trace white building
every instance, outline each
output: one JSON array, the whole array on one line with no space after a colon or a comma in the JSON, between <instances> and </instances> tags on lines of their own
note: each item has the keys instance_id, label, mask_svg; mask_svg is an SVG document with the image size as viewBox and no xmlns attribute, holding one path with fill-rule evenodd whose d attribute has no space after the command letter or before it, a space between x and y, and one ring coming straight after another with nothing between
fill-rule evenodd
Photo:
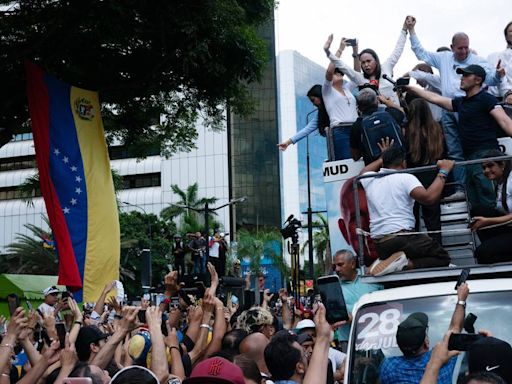
<instances>
[{"instance_id":1,"label":"white building","mask_svg":"<svg viewBox=\"0 0 512 384\"><path fill-rule=\"evenodd\" d=\"M228 162L227 137L226 132L212 132L199 124L197 125L198 137L196 144L197 148L187 153L179 153L168 159L159 155L153 155L141 160L127 157L126 152L122 146L112 146L110 150L112 167L123 177L126 189L119 190L118 199L133 205L122 204L121 211L137 210L157 214L171 203L176 202L180 199L171 192L170 184L176 184L183 190L197 182L199 197L215 197L219 199L217 205L221 205L229 201ZM34 148L31 134L21 134L0 149L0 253L6 253L6 247L15 241L16 234L32 235L30 231L23 226L29 223L41 227L46 227L42 217L46 212L42 197L33 198L33 205L28 205L19 198L18 186L24 182L26 178L36 173ZM216 220L222 223L224 232L229 232L229 208L219 209Z\"/></svg>"}]
</instances>

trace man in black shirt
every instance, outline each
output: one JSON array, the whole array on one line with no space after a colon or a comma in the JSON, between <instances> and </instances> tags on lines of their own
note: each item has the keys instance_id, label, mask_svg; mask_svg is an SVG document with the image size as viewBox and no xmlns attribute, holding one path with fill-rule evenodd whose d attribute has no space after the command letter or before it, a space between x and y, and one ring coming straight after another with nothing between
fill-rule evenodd
<instances>
[{"instance_id":1,"label":"man in black shirt","mask_svg":"<svg viewBox=\"0 0 512 384\"><path fill-rule=\"evenodd\" d=\"M181 235L178 234L174 235L173 254L174 258L175 268L178 272L179 279L181 279L185 273L185 259L186 251L182 241Z\"/></svg>"},{"instance_id":2,"label":"man in black shirt","mask_svg":"<svg viewBox=\"0 0 512 384\"><path fill-rule=\"evenodd\" d=\"M366 166L367 165L374 161L370 153L369 154L363 144L362 135L363 118L371 115L379 110L379 100L386 105L385 112L389 113L399 126L401 126L404 118L403 112L395 106L391 100L381 96L378 97L376 92L370 88L362 88L356 99L357 101L357 105L360 115L354 123L352 127L350 138L350 146L353 160L356 161L362 156Z\"/></svg>"},{"instance_id":3,"label":"man in black shirt","mask_svg":"<svg viewBox=\"0 0 512 384\"><path fill-rule=\"evenodd\" d=\"M485 92L481 89L486 76L485 70L480 65L470 65L465 68L458 68L456 72L462 75L460 88L466 92L466 96L452 99L414 87L406 87L408 91L412 92L430 102L438 105L447 110L459 113L459 132L465 159L469 160L482 158L485 152L491 149L498 149L498 144L496 132L499 125L507 135L512 136L512 121L507 115L495 97ZM473 209L477 207L494 207L496 202L493 184L483 175L481 164L466 166L466 186L469 200ZM502 72L502 68L497 68L497 72Z\"/></svg>"}]
</instances>

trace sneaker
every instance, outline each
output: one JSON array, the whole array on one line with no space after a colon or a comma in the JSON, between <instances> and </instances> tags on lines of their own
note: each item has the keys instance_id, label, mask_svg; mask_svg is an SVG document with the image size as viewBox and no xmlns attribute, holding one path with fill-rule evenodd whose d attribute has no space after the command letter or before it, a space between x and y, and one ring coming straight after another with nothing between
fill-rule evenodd
<instances>
[{"instance_id":1,"label":"sneaker","mask_svg":"<svg viewBox=\"0 0 512 384\"><path fill-rule=\"evenodd\" d=\"M464 192L462 191L457 191L451 195L444 198L444 201L456 201L465 200L466 196Z\"/></svg>"},{"instance_id":2,"label":"sneaker","mask_svg":"<svg viewBox=\"0 0 512 384\"><path fill-rule=\"evenodd\" d=\"M370 274L373 276L380 276L394 272L403 270L408 264L408 260L404 252L400 251L394 253L385 260L378 259L371 265L370 270Z\"/></svg>"}]
</instances>

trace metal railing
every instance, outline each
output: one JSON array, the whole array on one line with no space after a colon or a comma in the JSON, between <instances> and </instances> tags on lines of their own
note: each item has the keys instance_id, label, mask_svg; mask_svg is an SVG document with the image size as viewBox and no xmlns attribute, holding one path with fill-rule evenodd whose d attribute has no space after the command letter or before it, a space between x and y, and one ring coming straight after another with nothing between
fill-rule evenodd
<instances>
[{"instance_id":1,"label":"metal railing","mask_svg":"<svg viewBox=\"0 0 512 384\"><path fill-rule=\"evenodd\" d=\"M402 170L394 170L389 172L366 174L355 176L352 183L354 194L354 200L356 219L358 242L358 259L360 268L364 268L364 235L361 233L362 227L359 196L358 189L360 180L366 178L378 178L387 176L393 174L404 173L415 174L427 171L433 171L438 169L437 165L432 165L428 166L425 166L413 168L409 168ZM505 156L482 158L457 162L456 161L454 167L459 166L463 166L464 167L469 165L480 164L488 162L494 162L512 160L512 155L505 155Z\"/></svg>"}]
</instances>

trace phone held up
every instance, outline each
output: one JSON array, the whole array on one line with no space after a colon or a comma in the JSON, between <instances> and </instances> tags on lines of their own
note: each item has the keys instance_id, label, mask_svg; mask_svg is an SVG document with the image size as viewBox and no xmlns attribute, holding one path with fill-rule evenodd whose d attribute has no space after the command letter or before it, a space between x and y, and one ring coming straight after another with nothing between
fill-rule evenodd
<instances>
[{"instance_id":1,"label":"phone held up","mask_svg":"<svg viewBox=\"0 0 512 384\"><path fill-rule=\"evenodd\" d=\"M317 284L321 299L326 309L326 319L331 324L341 321L345 321L349 319L347 308L343 295L341 285L338 277L333 275L317 278Z\"/></svg>"},{"instance_id":2,"label":"phone held up","mask_svg":"<svg viewBox=\"0 0 512 384\"><path fill-rule=\"evenodd\" d=\"M479 334L459 333L451 333L448 343L448 350L465 351L469 350L472 344L479 340L485 336Z\"/></svg>"},{"instance_id":3,"label":"phone held up","mask_svg":"<svg viewBox=\"0 0 512 384\"><path fill-rule=\"evenodd\" d=\"M345 39L345 44L348 46L356 46L357 44L357 39L355 38Z\"/></svg>"}]
</instances>

